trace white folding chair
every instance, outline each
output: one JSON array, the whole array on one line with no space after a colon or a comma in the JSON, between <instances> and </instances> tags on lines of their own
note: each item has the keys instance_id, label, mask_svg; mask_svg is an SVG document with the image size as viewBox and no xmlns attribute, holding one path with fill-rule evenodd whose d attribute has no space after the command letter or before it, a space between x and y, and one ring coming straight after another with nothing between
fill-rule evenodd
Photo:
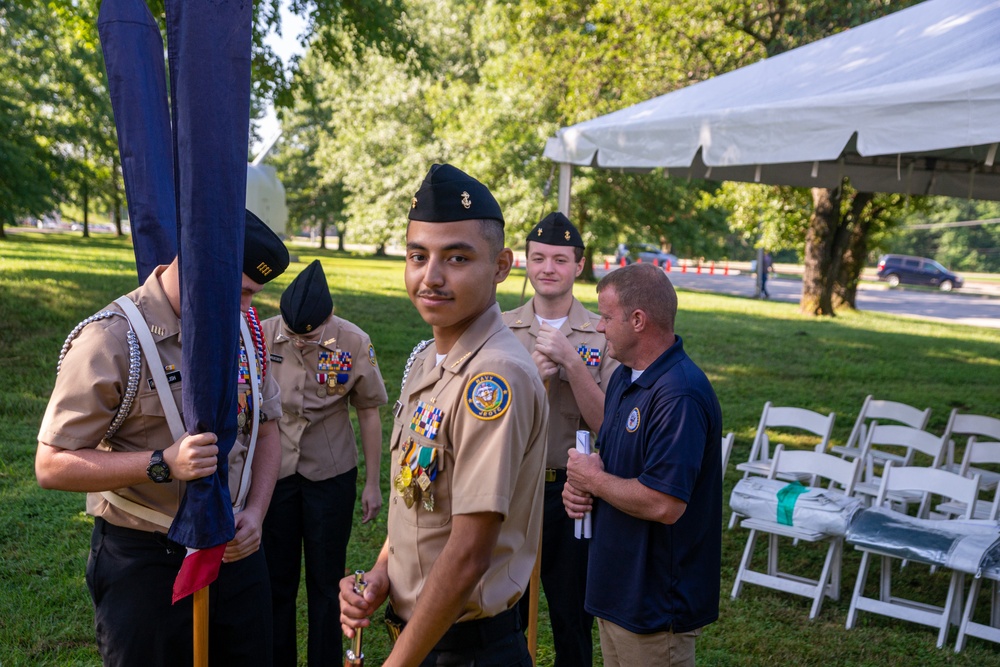
<instances>
[{"instance_id":1,"label":"white folding chair","mask_svg":"<svg viewBox=\"0 0 1000 667\"><path fill-rule=\"evenodd\" d=\"M733 446L735 435L733 432L729 432L722 438L721 447L722 460L721 465L723 477L724 477L728 462Z\"/></svg>"},{"instance_id":2,"label":"white folding chair","mask_svg":"<svg viewBox=\"0 0 1000 667\"><path fill-rule=\"evenodd\" d=\"M826 452L833 429L835 417L833 412L826 415L804 408L792 407L774 407L769 400L764 406L751 449L748 461L736 465L737 470L743 472L743 478L753 475L768 476L771 466L770 449L771 439L770 430L776 440L782 444L795 444L804 437L813 440L820 439L814 446L816 452ZM736 523L737 515L732 513L728 527L732 529ZM800 476L788 476L782 474L781 479L805 479ZM775 429L783 429L782 433L776 433Z\"/></svg>"},{"instance_id":3,"label":"white folding chair","mask_svg":"<svg viewBox=\"0 0 1000 667\"><path fill-rule=\"evenodd\" d=\"M813 619L818 615L825 597L839 600L843 537L810 530L808 526L795 526L779 523L776 516L774 521L748 517L739 524L750 531L732 591L732 599L737 598L744 582L811 598L812 602L809 618ZM860 460L848 461L829 454L812 451L785 450L783 445L777 445L769 475L770 480L782 474L806 475L811 486L818 486L818 479L823 478L841 486L841 495L850 496L859 472ZM780 537L811 543L827 541L827 552L820 575L816 579L781 571L778 562ZM763 572L751 570L751 560L759 532L767 535L767 570ZM835 490L824 489L824 493L839 493Z\"/></svg>"},{"instance_id":4,"label":"white folding chair","mask_svg":"<svg viewBox=\"0 0 1000 667\"><path fill-rule=\"evenodd\" d=\"M959 631L954 652L959 653L965 647L966 641L969 636L985 639L1000 644L1000 566L982 568L981 575L977 574L972 580L959 627ZM973 620L975 610L983 579L989 579L992 583L990 604L989 608L990 618L989 623L981 623ZM993 501L989 506L987 520L996 521L1000 515L1000 486L994 493ZM984 484L980 479L980 488Z\"/></svg>"},{"instance_id":5,"label":"white folding chair","mask_svg":"<svg viewBox=\"0 0 1000 667\"><path fill-rule=\"evenodd\" d=\"M955 408L949 418L948 429L952 437L947 452L944 468L968 476L979 472L981 479L981 489L989 491L995 490L1000 482L1000 471L980 468L970 465L976 463L995 463L989 453L990 448L1000 450L1000 419L983 415L969 414L960 414ZM960 464L954 463L954 436L968 436L965 454L967 455L973 444L978 445L974 448L983 459L976 461L966 461L964 456Z\"/></svg>"},{"instance_id":6,"label":"white folding chair","mask_svg":"<svg viewBox=\"0 0 1000 667\"><path fill-rule=\"evenodd\" d=\"M949 439L947 430L941 437L918 428L873 422L868 429L867 436L859 457L863 464L862 480L855 485L855 495L863 498L867 501L877 496L880 492L882 479L877 475L880 462L895 463L899 458L905 466L913 465L915 453L920 453L927 458L926 467L939 468L943 460ZM894 491L889 494L890 501L906 506L911 503L922 503L917 516L928 518L929 507L927 494L902 491ZM884 448L891 447L903 453L896 453Z\"/></svg>"},{"instance_id":7,"label":"white folding chair","mask_svg":"<svg viewBox=\"0 0 1000 667\"><path fill-rule=\"evenodd\" d=\"M944 606L938 606L893 595L891 584L892 569L891 560L900 558L886 548L882 550L876 547L855 545L863 554L847 618L846 629L852 629L861 610L938 628L937 648L944 646L951 623L958 624L957 611L961 609L964 574L956 570L952 571ZM971 479L940 469L917 467L895 467L890 460L886 465L875 504L895 511L889 497L893 493L912 492L938 495L969 504L970 510L978 492L978 478ZM872 556L879 556L881 560L878 598L865 597L864 591Z\"/></svg>"},{"instance_id":8,"label":"white folding chair","mask_svg":"<svg viewBox=\"0 0 1000 667\"><path fill-rule=\"evenodd\" d=\"M873 399L872 395L868 395L865 399L847 441L844 445L832 446L831 451L845 458L856 458L861 455L861 450L865 441L872 422L877 420L883 423L887 421L896 422L902 425L924 430L930 418L931 408L920 410L907 404L888 400ZM898 465L905 465L904 461L894 456L889 456L888 460L893 460Z\"/></svg>"},{"instance_id":9,"label":"white folding chair","mask_svg":"<svg viewBox=\"0 0 1000 667\"><path fill-rule=\"evenodd\" d=\"M980 481L980 492L1000 489L993 480L992 486L987 474L996 475L992 471L972 466L974 464L1000 466L1000 442L978 441L975 436L971 436L968 441L958 473L964 477L974 477L978 474ZM974 519L995 519L995 497L991 499L978 497L971 513ZM938 504L935 508L938 512L952 516L961 516L966 514L968 509L964 504L957 501L948 501ZM999 424L1000 420L994 420Z\"/></svg>"},{"instance_id":10,"label":"white folding chair","mask_svg":"<svg viewBox=\"0 0 1000 667\"><path fill-rule=\"evenodd\" d=\"M748 461L737 465L737 470L744 472L744 477L752 474L767 476L771 468L770 449L772 435L779 443L788 445L805 436L814 440L818 436L819 442L813 446L818 453L826 451L832 432L835 418L834 412L825 415L806 408L792 407L775 407L769 400L764 406L751 449ZM773 433L777 429L785 429L781 434Z\"/></svg>"}]
</instances>

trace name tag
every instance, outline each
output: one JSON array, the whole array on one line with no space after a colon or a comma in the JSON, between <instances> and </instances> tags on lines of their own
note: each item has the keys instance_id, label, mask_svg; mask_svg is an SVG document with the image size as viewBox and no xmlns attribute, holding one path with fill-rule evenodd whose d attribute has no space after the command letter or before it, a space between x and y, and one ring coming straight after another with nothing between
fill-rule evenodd
<instances>
[{"instance_id":1,"label":"name tag","mask_svg":"<svg viewBox=\"0 0 1000 667\"><path fill-rule=\"evenodd\" d=\"M275 354L270 354L270 360L273 362L278 363L282 363L283 361L283 356Z\"/></svg>"},{"instance_id":2,"label":"name tag","mask_svg":"<svg viewBox=\"0 0 1000 667\"><path fill-rule=\"evenodd\" d=\"M166 375L169 384L173 384L181 380L181 374L179 370L174 370L176 371L167 372ZM150 389L155 391L155 384L153 379L149 377L148 384Z\"/></svg>"}]
</instances>

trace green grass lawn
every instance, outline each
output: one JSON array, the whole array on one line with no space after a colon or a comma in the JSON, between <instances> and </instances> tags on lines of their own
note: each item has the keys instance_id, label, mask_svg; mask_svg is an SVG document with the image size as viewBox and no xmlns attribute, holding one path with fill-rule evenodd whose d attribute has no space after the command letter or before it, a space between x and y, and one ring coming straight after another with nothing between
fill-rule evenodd
<instances>
[{"instance_id":1,"label":"green grass lawn","mask_svg":"<svg viewBox=\"0 0 1000 667\"><path fill-rule=\"evenodd\" d=\"M83 577L92 520L83 514L84 495L39 490L33 476L34 439L53 383L60 346L75 324L137 285L129 241L107 236L81 240L78 235L22 233L0 242L0 500L0 665L98 665L93 636L93 616ZM825 320L800 316L795 305L681 292L677 329L689 354L708 373L722 402L725 430L737 433L731 464L746 459L764 401L837 412L836 441L843 443L866 394L933 408L929 429L940 433L952 408L1000 417L1000 331L860 312ZM841 601L827 601L818 620L808 621L808 600L748 585L738 601L728 597L747 533L739 529L724 532L721 619L707 628L698 644L699 665L1000 665L1000 646L973 638L958 657L948 648L936 650L934 630L862 613L858 629L843 629L860 557L849 548L845 553ZM321 258L330 283L337 313L364 328L373 338L392 403L398 394L403 365L414 343L431 335L406 298L400 258L373 258L292 246L296 261L254 301L265 317L275 314L282 289L313 259ZM368 568L385 536L385 515L362 527L359 510L348 555L349 568ZM934 594L944 591L945 577L912 565L904 571L903 582ZM389 649L384 631L378 627L365 634L369 664L380 664ZM518 305L525 273L517 270L499 290L504 309ZM805 544L784 553L818 572L823 553ZM538 664L552 664L551 636L542 625ZM576 296L596 310L594 284L580 284ZM300 606L300 656L305 663L305 600ZM725 498L738 477L731 468L726 475ZM387 461L383 458L383 491L388 499ZM388 436L390 421L385 409L382 428Z\"/></svg>"}]
</instances>

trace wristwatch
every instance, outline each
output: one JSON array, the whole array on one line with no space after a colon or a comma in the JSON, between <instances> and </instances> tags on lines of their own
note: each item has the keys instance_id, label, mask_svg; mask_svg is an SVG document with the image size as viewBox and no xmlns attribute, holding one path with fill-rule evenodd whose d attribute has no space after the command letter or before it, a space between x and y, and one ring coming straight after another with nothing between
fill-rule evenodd
<instances>
[{"instance_id":1,"label":"wristwatch","mask_svg":"<svg viewBox=\"0 0 1000 667\"><path fill-rule=\"evenodd\" d=\"M168 464L163 460L163 450L155 450L152 455L146 470L147 475L149 479L156 483L164 483L170 481L170 470Z\"/></svg>"}]
</instances>

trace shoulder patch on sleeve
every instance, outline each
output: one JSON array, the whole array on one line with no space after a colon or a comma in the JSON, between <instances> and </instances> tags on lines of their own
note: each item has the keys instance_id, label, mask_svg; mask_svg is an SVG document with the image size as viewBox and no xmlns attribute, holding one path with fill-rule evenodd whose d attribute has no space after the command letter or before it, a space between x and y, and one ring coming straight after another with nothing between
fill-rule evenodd
<instances>
[{"instance_id":1,"label":"shoulder patch on sleeve","mask_svg":"<svg viewBox=\"0 0 1000 667\"><path fill-rule=\"evenodd\" d=\"M370 342L368 349L368 355L371 365L374 366L377 364L376 354L373 346Z\"/></svg>"},{"instance_id":2,"label":"shoulder patch on sleeve","mask_svg":"<svg viewBox=\"0 0 1000 667\"><path fill-rule=\"evenodd\" d=\"M478 419L487 420L493 420L502 416L510 406L511 394L510 387L506 379L499 375L491 373L480 373L472 378L468 383L465 390L465 403L470 412Z\"/></svg>"}]
</instances>

